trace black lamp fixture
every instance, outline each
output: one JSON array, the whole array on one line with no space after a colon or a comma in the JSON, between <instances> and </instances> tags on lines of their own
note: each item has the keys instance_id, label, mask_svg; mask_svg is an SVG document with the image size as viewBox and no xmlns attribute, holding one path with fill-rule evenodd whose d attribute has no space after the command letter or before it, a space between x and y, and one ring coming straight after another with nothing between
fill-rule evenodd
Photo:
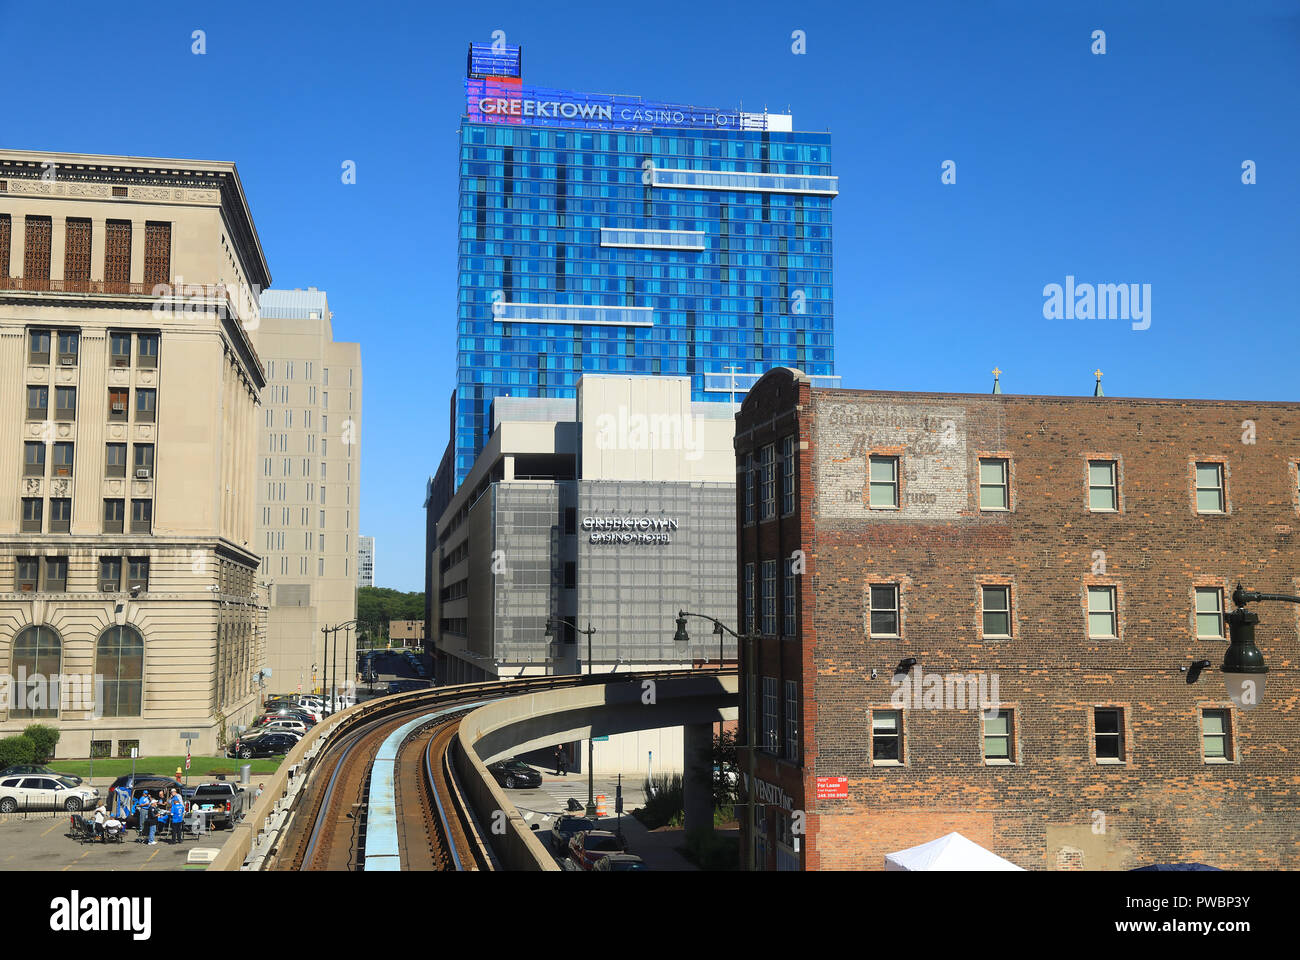
<instances>
[{"instance_id":1,"label":"black lamp fixture","mask_svg":"<svg viewBox=\"0 0 1300 960\"><path fill-rule=\"evenodd\" d=\"M895 675L902 674L907 674L912 668L918 664L917 658L913 657L907 657L900 661L894 671Z\"/></svg>"},{"instance_id":2,"label":"black lamp fixture","mask_svg":"<svg viewBox=\"0 0 1300 960\"><path fill-rule=\"evenodd\" d=\"M1201 659L1192 663L1190 667L1181 667L1180 670L1186 671L1188 675L1186 682L1189 685L1198 682L1201 672L1212 665L1211 661L1207 659Z\"/></svg>"},{"instance_id":3,"label":"black lamp fixture","mask_svg":"<svg viewBox=\"0 0 1300 960\"><path fill-rule=\"evenodd\" d=\"M1248 710L1258 705L1264 698L1265 676L1268 671L1263 655L1255 644L1255 628L1259 621L1258 615L1246 609L1248 603L1266 600L1282 601L1300 604L1300 597L1278 594L1269 594L1244 590L1239 582L1232 594L1235 609L1225 616L1229 628L1230 642L1221 667L1229 697L1240 708Z\"/></svg>"},{"instance_id":4,"label":"black lamp fixture","mask_svg":"<svg viewBox=\"0 0 1300 960\"><path fill-rule=\"evenodd\" d=\"M684 612L679 612L679 616L676 619L677 628L674 637L674 643L689 644L689 635L687 629L687 618Z\"/></svg>"}]
</instances>

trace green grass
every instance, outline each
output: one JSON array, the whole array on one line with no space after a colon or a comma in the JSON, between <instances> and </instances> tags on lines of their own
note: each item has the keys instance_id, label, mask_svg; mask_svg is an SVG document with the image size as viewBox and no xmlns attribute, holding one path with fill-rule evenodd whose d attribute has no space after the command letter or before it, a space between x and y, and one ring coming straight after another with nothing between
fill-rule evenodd
<instances>
[{"instance_id":1,"label":"green grass","mask_svg":"<svg viewBox=\"0 0 1300 960\"><path fill-rule=\"evenodd\" d=\"M193 756L188 774L191 782L197 777L209 777L223 772L228 776L237 776L241 765L248 762L254 775L275 772L283 758L261 758L242 760L220 757ZM138 758L133 762L136 772L157 774L163 776L173 777L178 766L183 769L185 757L181 756L159 756ZM94 775L96 779L103 777L117 778L131 773L133 761L129 758L103 758L94 760ZM90 760L64 760L51 762L47 765L55 771L84 778L90 777Z\"/></svg>"}]
</instances>

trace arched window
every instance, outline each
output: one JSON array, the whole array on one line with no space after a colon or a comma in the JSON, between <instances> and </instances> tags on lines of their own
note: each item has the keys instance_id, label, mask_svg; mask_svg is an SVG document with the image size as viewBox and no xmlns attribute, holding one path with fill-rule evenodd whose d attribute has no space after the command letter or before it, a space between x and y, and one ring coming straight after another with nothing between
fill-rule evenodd
<instances>
[{"instance_id":1,"label":"arched window","mask_svg":"<svg viewBox=\"0 0 1300 960\"><path fill-rule=\"evenodd\" d=\"M47 626L28 626L15 637L12 648L10 668L13 679L13 693L10 718L57 718L59 709L59 693L56 678L61 669L61 638L55 630Z\"/></svg>"},{"instance_id":2,"label":"arched window","mask_svg":"<svg viewBox=\"0 0 1300 960\"><path fill-rule=\"evenodd\" d=\"M114 626L105 631L96 642L95 674L102 679L102 699L99 705L99 714L104 717L127 717L142 716L142 686L144 643L139 633L129 626Z\"/></svg>"}]
</instances>

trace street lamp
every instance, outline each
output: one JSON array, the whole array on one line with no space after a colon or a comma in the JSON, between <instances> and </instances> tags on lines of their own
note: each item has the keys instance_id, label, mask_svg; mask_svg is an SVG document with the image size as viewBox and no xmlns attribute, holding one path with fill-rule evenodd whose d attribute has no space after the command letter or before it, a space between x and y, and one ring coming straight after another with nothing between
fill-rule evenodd
<instances>
[{"instance_id":1,"label":"street lamp","mask_svg":"<svg viewBox=\"0 0 1300 960\"><path fill-rule=\"evenodd\" d=\"M1251 709L1263 700L1266 675L1268 671L1263 655L1255 644L1255 628L1259 621L1258 615L1246 609L1248 603L1266 600L1290 602L1300 604L1300 597L1280 594L1269 594L1245 590L1239 583L1231 595L1235 609L1225 617L1229 628L1230 642L1221 667L1229 697L1235 705L1247 710Z\"/></svg>"},{"instance_id":2,"label":"street lamp","mask_svg":"<svg viewBox=\"0 0 1300 960\"><path fill-rule=\"evenodd\" d=\"M690 640L686 624L689 617L695 617L710 621L713 625L713 633L721 637L724 631L737 639L737 660L739 665L741 643L750 643L750 656L751 666L755 656L753 646L759 635L749 631L741 634L724 625L719 619L710 616L679 610L674 637L676 643L689 644ZM747 790L753 794L756 774L755 744L747 743L749 773ZM753 838L751 834L745 853L748 868L753 871ZM752 740L754 735L753 726L747 719L745 726L748 738ZM719 793L724 773L719 763ZM750 815L750 832L752 833L752 815Z\"/></svg>"},{"instance_id":3,"label":"street lamp","mask_svg":"<svg viewBox=\"0 0 1300 960\"><path fill-rule=\"evenodd\" d=\"M581 630L575 623L565 618L553 617L547 619L545 627L545 636L554 637L556 633L555 626L557 622L566 624L573 628L576 633L582 633L586 635L588 648L587 665L587 672L590 677L593 671L592 652L592 637L596 631L587 620L587 630ZM588 740L588 799L585 814L590 818L594 818L596 814L596 807L594 797L594 752L593 741L589 735Z\"/></svg>"}]
</instances>

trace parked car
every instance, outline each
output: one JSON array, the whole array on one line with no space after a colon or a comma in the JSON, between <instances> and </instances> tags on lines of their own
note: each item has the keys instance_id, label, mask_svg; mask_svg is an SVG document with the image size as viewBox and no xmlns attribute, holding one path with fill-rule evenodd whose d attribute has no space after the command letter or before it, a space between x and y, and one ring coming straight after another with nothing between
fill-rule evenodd
<instances>
[{"instance_id":1,"label":"parked car","mask_svg":"<svg viewBox=\"0 0 1300 960\"><path fill-rule=\"evenodd\" d=\"M58 809L77 811L94 806L99 800L99 791L94 788L84 787L67 778L28 775L0 778L0 813L12 813L19 810Z\"/></svg>"},{"instance_id":2,"label":"parked car","mask_svg":"<svg viewBox=\"0 0 1300 960\"><path fill-rule=\"evenodd\" d=\"M578 832L570 839L569 856L582 870L591 871L598 860L611 853L625 853L626 847L624 840L614 833L606 830L588 830Z\"/></svg>"},{"instance_id":3,"label":"parked car","mask_svg":"<svg viewBox=\"0 0 1300 960\"><path fill-rule=\"evenodd\" d=\"M82 778L73 775L59 773L46 766L32 765L13 765L0 771L0 777L8 777L18 775L28 775L50 777L73 780L77 786L83 782Z\"/></svg>"},{"instance_id":4,"label":"parked car","mask_svg":"<svg viewBox=\"0 0 1300 960\"><path fill-rule=\"evenodd\" d=\"M313 715L296 706L290 707L286 706L273 709L267 709L254 725L266 724L269 720L279 718L301 721L308 728L317 722Z\"/></svg>"},{"instance_id":5,"label":"parked car","mask_svg":"<svg viewBox=\"0 0 1300 960\"><path fill-rule=\"evenodd\" d=\"M247 733L239 737L227 747L227 756L249 759L256 757L276 756L288 753L301 740L299 736L289 731L267 731L263 732Z\"/></svg>"},{"instance_id":6,"label":"parked car","mask_svg":"<svg viewBox=\"0 0 1300 960\"><path fill-rule=\"evenodd\" d=\"M613 872L646 871L650 869L639 856L625 853L605 855L597 860L592 870L598 872Z\"/></svg>"},{"instance_id":7,"label":"parked car","mask_svg":"<svg viewBox=\"0 0 1300 960\"><path fill-rule=\"evenodd\" d=\"M490 764L487 768L501 786L508 788L515 788L540 787L542 783L542 775L526 763L518 758L511 759Z\"/></svg>"},{"instance_id":8,"label":"parked car","mask_svg":"<svg viewBox=\"0 0 1300 960\"><path fill-rule=\"evenodd\" d=\"M303 721L290 717L276 717L265 719L260 723L262 728L269 731L286 731L296 733L302 736L307 732L308 726Z\"/></svg>"},{"instance_id":9,"label":"parked car","mask_svg":"<svg viewBox=\"0 0 1300 960\"><path fill-rule=\"evenodd\" d=\"M596 822L583 816L566 815L559 815L554 821L551 832L551 844L554 851L562 853L568 849L570 840L576 833L594 828Z\"/></svg>"},{"instance_id":10,"label":"parked car","mask_svg":"<svg viewBox=\"0 0 1300 960\"><path fill-rule=\"evenodd\" d=\"M197 809L216 811L207 821L213 826L231 827L245 816L246 792L230 782L219 781L199 785L193 797L192 803Z\"/></svg>"}]
</instances>

